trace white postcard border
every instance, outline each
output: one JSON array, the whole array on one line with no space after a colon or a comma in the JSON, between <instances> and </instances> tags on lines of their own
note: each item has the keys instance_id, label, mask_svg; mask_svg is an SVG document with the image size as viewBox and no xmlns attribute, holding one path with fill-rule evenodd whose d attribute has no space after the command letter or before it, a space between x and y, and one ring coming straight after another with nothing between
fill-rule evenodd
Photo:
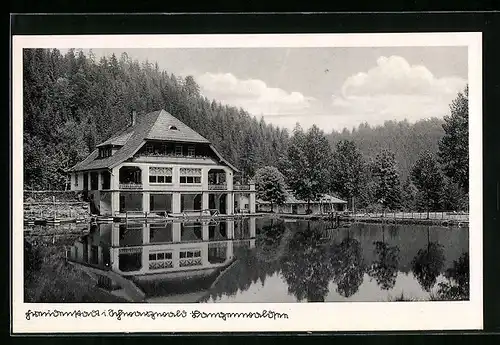
<instances>
[{"instance_id":1,"label":"white postcard border","mask_svg":"<svg viewBox=\"0 0 500 345\"><path fill-rule=\"evenodd\" d=\"M13 36L12 143L13 160L12 203L13 216L12 247L12 305L11 324L13 333L157 332L284 331L347 331L483 329L482 238L482 34L475 32L461 33L410 33L364 34L210 35L87 35L65 36ZM33 304L23 303L23 154L22 135L23 131L22 48L170 48L303 47L382 47L408 46L468 46L469 90L470 224L470 302L391 302L285 303L153 304ZM191 313L196 310L207 313L220 313L261 312L265 310L288 314L288 318L210 318L193 318ZM107 316L85 317L27 317L27 311L70 311L78 310L106 312ZM142 316L116 318L110 315L108 310L174 312L185 309L186 317L173 318Z\"/></svg>"}]
</instances>

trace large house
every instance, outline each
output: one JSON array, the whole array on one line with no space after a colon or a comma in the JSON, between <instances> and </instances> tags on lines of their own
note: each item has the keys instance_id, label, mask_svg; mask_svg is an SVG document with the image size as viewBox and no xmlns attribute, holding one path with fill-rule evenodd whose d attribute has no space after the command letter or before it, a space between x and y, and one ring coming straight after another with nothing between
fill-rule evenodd
<instances>
[{"instance_id":1,"label":"large house","mask_svg":"<svg viewBox=\"0 0 500 345\"><path fill-rule=\"evenodd\" d=\"M249 202L244 204L245 211L238 208L237 212L255 213L255 188L254 184L244 185L233 183L234 175L239 171L219 154L208 140L166 111L162 110L138 116L133 111L130 126L98 145L96 149L85 159L70 169L71 181L71 189L77 191L85 191L96 214L111 216L123 215L128 211L169 214L185 214L216 211L221 214L235 214L235 204L243 197Z\"/></svg>"}]
</instances>

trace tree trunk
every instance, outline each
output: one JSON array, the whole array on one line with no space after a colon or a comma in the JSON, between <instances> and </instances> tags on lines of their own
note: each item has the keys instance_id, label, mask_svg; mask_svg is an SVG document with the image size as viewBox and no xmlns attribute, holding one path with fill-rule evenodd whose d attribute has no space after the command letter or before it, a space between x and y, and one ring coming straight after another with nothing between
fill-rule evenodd
<instances>
[{"instance_id":1,"label":"tree trunk","mask_svg":"<svg viewBox=\"0 0 500 345\"><path fill-rule=\"evenodd\" d=\"M430 246L430 226L428 226L427 229L427 239L428 237L427 251L428 253Z\"/></svg>"},{"instance_id":2,"label":"tree trunk","mask_svg":"<svg viewBox=\"0 0 500 345\"><path fill-rule=\"evenodd\" d=\"M429 198L428 194L427 192L426 201L427 215L427 219L429 219L429 202L430 196Z\"/></svg>"},{"instance_id":3,"label":"tree trunk","mask_svg":"<svg viewBox=\"0 0 500 345\"><path fill-rule=\"evenodd\" d=\"M275 212L273 210L273 204L271 201L271 213Z\"/></svg>"}]
</instances>

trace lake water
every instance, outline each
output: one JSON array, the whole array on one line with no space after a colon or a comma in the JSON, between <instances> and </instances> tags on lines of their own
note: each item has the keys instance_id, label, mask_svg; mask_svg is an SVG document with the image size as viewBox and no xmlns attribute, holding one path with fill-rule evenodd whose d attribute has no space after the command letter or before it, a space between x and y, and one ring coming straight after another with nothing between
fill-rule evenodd
<instances>
[{"instance_id":1,"label":"lake water","mask_svg":"<svg viewBox=\"0 0 500 345\"><path fill-rule=\"evenodd\" d=\"M318 221L286 221L268 218L249 218L241 220L202 223L124 224L117 223L93 225L88 233L63 248L70 260L101 269L111 270L131 280L145 292L147 302L155 303L186 302L252 302L271 303L286 302L393 301L403 296L405 300L454 299L468 299L468 266L469 228L463 228L434 226L354 223L347 228L335 228L333 223Z\"/></svg>"}]
</instances>

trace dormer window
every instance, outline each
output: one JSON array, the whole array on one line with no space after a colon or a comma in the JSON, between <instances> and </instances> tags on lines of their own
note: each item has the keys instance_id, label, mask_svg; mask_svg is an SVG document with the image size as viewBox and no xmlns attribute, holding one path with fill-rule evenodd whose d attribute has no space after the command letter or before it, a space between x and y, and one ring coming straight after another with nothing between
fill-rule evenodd
<instances>
[{"instance_id":1,"label":"dormer window","mask_svg":"<svg viewBox=\"0 0 500 345\"><path fill-rule=\"evenodd\" d=\"M112 149L109 147L99 148L99 154L100 158L106 158L111 156L112 154Z\"/></svg>"},{"instance_id":2,"label":"dormer window","mask_svg":"<svg viewBox=\"0 0 500 345\"><path fill-rule=\"evenodd\" d=\"M174 125L170 125L169 128L169 130L178 130L176 126Z\"/></svg>"}]
</instances>

